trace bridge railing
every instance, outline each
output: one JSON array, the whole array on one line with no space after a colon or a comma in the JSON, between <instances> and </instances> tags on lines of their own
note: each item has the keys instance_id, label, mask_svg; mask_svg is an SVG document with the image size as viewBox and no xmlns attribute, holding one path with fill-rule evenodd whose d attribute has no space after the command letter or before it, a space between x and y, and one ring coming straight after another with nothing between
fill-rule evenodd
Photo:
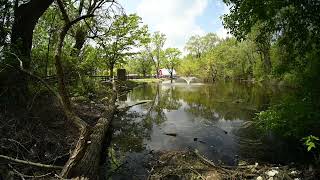
<instances>
[{"instance_id":1,"label":"bridge railing","mask_svg":"<svg viewBox=\"0 0 320 180\"><path fill-rule=\"evenodd\" d=\"M100 75L102 76L96 75L92 76L88 76L91 78L96 78L101 80L102 81L107 81L111 79L111 77L109 76L104 76Z\"/></svg>"}]
</instances>

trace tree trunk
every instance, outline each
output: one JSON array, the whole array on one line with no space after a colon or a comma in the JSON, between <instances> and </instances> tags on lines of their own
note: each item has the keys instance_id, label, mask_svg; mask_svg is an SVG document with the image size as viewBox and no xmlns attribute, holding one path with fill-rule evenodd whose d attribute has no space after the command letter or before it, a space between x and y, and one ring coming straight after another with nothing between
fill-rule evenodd
<instances>
[{"instance_id":1,"label":"tree trunk","mask_svg":"<svg viewBox=\"0 0 320 180\"><path fill-rule=\"evenodd\" d=\"M49 34L47 49L46 59L45 68L45 73L44 71L45 74L43 75L48 76L48 68L49 60L50 46L51 39L52 33Z\"/></svg>"},{"instance_id":2,"label":"tree trunk","mask_svg":"<svg viewBox=\"0 0 320 180\"><path fill-rule=\"evenodd\" d=\"M110 74L110 78L113 79L114 77L113 68L114 70L114 64L111 64L109 67Z\"/></svg>"},{"instance_id":3,"label":"tree trunk","mask_svg":"<svg viewBox=\"0 0 320 180\"><path fill-rule=\"evenodd\" d=\"M49 34L47 48L46 60L45 69L45 76L48 76L48 68L49 60L50 48L52 36L54 32L53 31L53 25L52 23L49 30ZM54 23L56 15L54 13L53 17L52 21L53 20Z\"/></svg>"},{"instance_id":4,"label":"tree trunk","mask_svg":"<svg viewBox=\"0 0 320 180\"><path fill-rule=\"evenodd\" d=\"M263 41L261 40L256 40L257 49L261 56L261 58L263 65L264 72L267 74L270 74L271 72L272 67L270 55L270 46L271 48L270 40L270 36L266 34L264 34Z\"/></svg>"},{"instance_id":5,"label":"tree trunk","mask_svg":"<svg viewBox=\"0 0 320 180\"><path fill-rule=\"evenodd\" d=\"M160 67L156 66L156 78L159 78L159 68Z\"/></svg>"},{"instance_id":6,"label":"tree trunk","mask_svg":"<svg viewBox=\"0 0 320 180\"><path fill-rule=\"evenodd\" d=\"M58 47L56 51L55 58L55 65L57 73L58 83L58 89L63 101L64 106L69 110L67 111L71 111L71 105L67 89L66 88L65 81L65 77L62 64L61 59L62 50L65 37L70 27L66 25L63 29L60 34L59 40Z\"/></svg>"},{"instance_id":7,"label":"tree trunk","mask_svg":"<svg viewBox=\"0 0 320 180\"><path fill-rule=\"evenodd\" d=\"M55 65L57 73L58 85L58 90L61 97L61 104L64 111L66 115L68 120L72 122L81 132L86 132L86 128L89 126L85 122L74 114L72 109L71 104L65 82L65 78L62 63L61 61L62 51L63 46L65 37L69 29L71 28L72 24L66 24L60 33L58 46L55 55Z\"/></svg>"},{"instance_id":8,"label":"tree trunk","mask_svg":"<svg viewBox=\"0 0 320 180\"><path fill-rule=\"evenodd\" d=\"M50 5L52 4L53 0L32 0L27 3L22 4L18 7L16 7L14 14L14 22L12 27L11 42L11 47L13 51L22 61L25 69L29 69L30 67L31 57L30 59L31 53L33 31L38 20Z\"/></svg>"},{"instance_id":9,"label":"tree trunk","mask_svg":"<svg viewBox=\"0 0 320 180\"><path fill-rule=\"evenodd\" d=\"M24 106L27 101L29 97L28 88L28 79L26 75L20 71L16 70L21 68L27 70L30 68L33 31L38 20L54 0L30 0L29 2L22 4L18 7L18 0L15 1L14 16L14 22L12 26L11 38L11 42L10 47L13 55L7 56L5 60L7 64L13 67L13 69L7 69L1 73L0 81L2 86L7 88L6 92L7 102L10 104L15 105Z\"/></svg>"},{"instance_id":10,"label":"tree trunk","mask_svg":"<svg viewBox=\"0 0 320 180\"><path fill-rule=\"evenodd\" d=\"M157 73L155 74L157 74L157 78L159 78L159 74L160 62L160 51L161 50L157 49L157 56L156 69Z\"/></svg>"},{"instance_id":11,"label":"tree trunk","mask_svg":"<svg viewBox=\"0 0 320 180\"><path fill-rule=\"evenodd\" d=\"M117 96L113 96L111 105L106 111L104 118L100 118L94 128L92 135L90 129L87 124L73 113L65 84L64 75L61 59L62 50L64 39L67 33L71 26L71 24L66 24L60 34L58 46L55 56L55 63L57 72L58 82L58 87L61 98L63 109L68 119L74 124L75 124L80 131L80 136L77 143L75 148L71 154L69 160L65 165L61 173L61 177L67 178L72 177L84 176L93 179L97 179L97 173L99 168L99 164L101 157L102 145L111 120L115 111L116 106L114 105L116 97Z\"/></svg>"},{"instance_id":12,"label":"tree trunk","mask_svg":"<svg viewBox=\"0 0 320 180\"><path fill-rule=\"evenodd\" d=\"M211 65L210 68L211 74L211 78L212 82L214 82L216 78L217 74L217 71L215 67L213 66L215 65Z\"/></svg>"},{"instance_id":13,"label":"tree trunk","mask_svg":"<svg viewBox=\"0 0 320 180\"><path fill-rule=\"evenodd\" d=\"M263 59L264 69L267 74L270 74L271 72L272 66L270 56L269 48L265 48L267 49L263 49L262 53L263 55Z\"/></svg>"},{"instance_id":14,"label":"tree trunk","mask_svg":"<svg viewBox=\"0 0 320 180\"><path fill-rule=\"evenodd\" d=\"M102 154L103 143L105 142L106 135L108 131L116 109L115 103L116 99L116 95L114 94L111 99L110 103L108 107L103 115L103 117L99 119L97 123L93 129L93 132L88 139L84 131L79 139L77 145L68 162L64 167L60 175L61 177L65 178L69 178L81 176L86 177L90 179L98 179L99 172L99 168L102 158L101 154Z\"/></svg>"},{"instance_id":15,"label":"tree trunk","mask_svg":"<svg viewBox=\"0 0 320 180\"><path fill-rule=\"evenodd\" d=\"M86 40L87 32L86 33L86 28L83 26L79 26L76 31L75 38L76 41L71 52L71 56L76 57L78 57L83 46Z\"/></svg>"},{"instance_id":16,"label":"tree trunk","mask_svg":"<svg viewBox=\"0 0 320 180\"><path fill-rule=\"evenodd\" d=\"M170 74L170 79L172 85L173 79L173 71L171 71Z\"/></svg>"},{"instance_id":17,"label":"tree trunk","mask_svg":"<svg viewBox=\"0 0 320 180\"><path fill-rule=\"evenodd\" d=\"M57 2L66 22L65 26L60 33L58 47L55 54L55 64L57 72L58 82L58 88L63 108L68 120L72 122L80 131L80 136L77 143L75 148L71 154L69 159L65 165L61 173L61 177L77 177L83 175L92 179L97 179L97 177L102 148L102 144L109 126L109 122L113 117L116 108L115 104L116 96L112 96L111 107L110 105L103 117L107 118L100 118L95 126L91 135L90 134L90 129L86 122L85 122L73 113L67 90L65 86L64 74L62 65L61 61L62 57L62 50L64 42L65 37L68 31L72 26L74 24L83 19L87 17L92 17L92 15L87 15L79 17L72 21L70 21L66 12L62 1L58 0Z\"/></svg>"}]
</instances>

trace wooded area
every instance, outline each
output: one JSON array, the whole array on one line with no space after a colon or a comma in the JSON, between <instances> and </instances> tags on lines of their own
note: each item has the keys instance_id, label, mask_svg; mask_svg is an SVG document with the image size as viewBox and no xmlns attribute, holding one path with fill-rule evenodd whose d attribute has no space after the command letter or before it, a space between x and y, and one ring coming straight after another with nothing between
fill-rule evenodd
<instances>
[{"instance_id":1,"label":"wooded area","mask_svg":"<svg viewBox=\"0 0 320 180\"><path fill-rule=\"evenodd\" d=\"M224 39L213 33L191 36L183 49L166 46L166 35L158 31L152 33L137 14L127 14L120 3L114 0L78 0L74 1L50 0L2 0L0 4L0 91L0 135L0 177L5 179L14 177L49 178L69 178L84 177L90 179L98 179L101 174L100 166L105 160L108 137L112 120L120 113L117 104L119 96L135 86L132 82L114 81L115 69L125 68L128 74L160 78L159 70L164 67L169 71L171 83L174 79L173 71L177 71L179 76L196 77L207 83L214 83L218 81L245 81L253 83L268 84L295 89L295 93L278 104L271 106L266 110L257 113L252 124L264 133L273 132L287 140L304 144L307 153L311 153L317 166L320 162L320 60L320 4L319 0L289 1L223 0L231 12L222 16L224 26L230 30L231 36ZM93 76L109 76L110 80L102 82ZM48 81L47 77L54 77L55 81Z\"/></svg>"}]
</instances>

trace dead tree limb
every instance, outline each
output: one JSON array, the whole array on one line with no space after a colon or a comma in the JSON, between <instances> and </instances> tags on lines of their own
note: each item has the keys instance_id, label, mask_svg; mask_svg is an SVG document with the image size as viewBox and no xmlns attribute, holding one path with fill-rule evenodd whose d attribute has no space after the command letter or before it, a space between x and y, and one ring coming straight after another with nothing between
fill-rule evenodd
<instances>
[{"instance_id":1,"label":"dead tree limb","mask_svg":"<svg viewBox=\"0 0 320 180\"><path fill-rule=\"evenodd\" d=\"M22 160L14 158L8 156L0 155L0 158L13 162L23 164L34 166L42 168L57 169L61 169L64 167L60 166L49 165L45 164L37 163L29 161Z\"/></svg>"},{"instance_id":2,"label":"dead tree limb","mask_svg":"<svg viewBox=\"0 0 320 180\"><path fill-rule=\"evenodd\" d=\"M49 173L41 175L35 175L37 176L33 175L28 175L22 174L22 173L18 171L9 164L9 167L13 170L15 174L19 175L20 177L24 179L25 178L42 178L50 175L53 173Z\"/></svg>"},{"instance_id":3,"label":"dead tree limb","mask_svg":"<svg viewBox=\"0 0 320 180\"><path fill-rule=\"evenodd\" d=\"M130 105L120 108L119 107L117 111L120 112L124 112L135 106L145 104L153 101L151 100L145 100L138 102L134 104Z\"/></svg>"}]
</instances>

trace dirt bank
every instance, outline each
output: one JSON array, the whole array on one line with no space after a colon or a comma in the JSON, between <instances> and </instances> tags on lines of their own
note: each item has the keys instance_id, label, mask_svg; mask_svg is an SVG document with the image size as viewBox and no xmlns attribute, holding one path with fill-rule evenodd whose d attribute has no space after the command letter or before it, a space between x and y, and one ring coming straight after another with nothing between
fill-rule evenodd
<instances>
[{"instance_id":1,"label":"dirt bank","mask_svg":"<svg viewBox=\"0 0 320 180\"><path fill-rule=\"evenodd\" d=\"M298 167L294 165L284 165L262 164L257 163L251 164L245 163L243 160L242 163L237 166L229 166L217 165L213 163L204 157L200 155L197 151L169 151L167 152L160 152L156 153L157 158L154 161L151 166L149 178L154 180L161 179L204 179L208 180L231 179L252 179L263 180L265 179L272 180L285 179L283 180L313 179L317 179L319 176L319 170L314 169L310 169L302 166Z\"/></svg>"}]
</instances>

